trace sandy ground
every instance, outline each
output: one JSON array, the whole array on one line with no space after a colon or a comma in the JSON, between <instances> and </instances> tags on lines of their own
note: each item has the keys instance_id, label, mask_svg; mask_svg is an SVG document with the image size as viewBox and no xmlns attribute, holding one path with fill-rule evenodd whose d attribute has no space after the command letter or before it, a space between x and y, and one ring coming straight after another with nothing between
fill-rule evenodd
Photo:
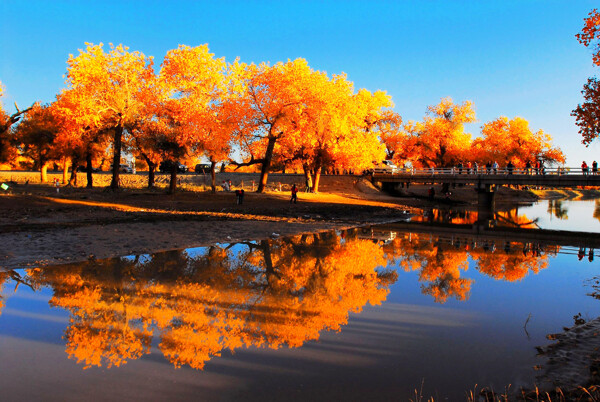
<instances>
[{"instance_id":1,"label":"sandy ground","mask_svg":"<svg viewBox=\"0 0 600 402\"><path fill-rule=\"evenodd\" d=\"M237 205L234 193L220 191L214 194L208 191L180 191L174 195L166 195L163 189L151 190L131 188L115 193L102 188L61 188L58 194L53 187L13 180L8 191L0 194L0 269L45 266L94 258L101 258L207 245L217 242L231 242L327 230L396 220L402 210L409 208L400 199L381 193L370 184L352 176L333 176L324 179L320 194L300 192L297 204L290 204L286 181L282 185L282 191L278 191L282 178L278 176L266 194L254 194L247 189L242 205ZM249 180L247 175L228 175L237 186L243 179ZM299 182L299 176L289 175L288 181Z\"/></svg>"},{"instance_id":2,"label":"sandy ground","mask_svg":"<svg viewBox=\"0 0 600 402\"><path fill-rule=\"evenodd\" d=\"M475 208L476 197L472 187L455 188L449 200L439 195L442 186L436 186L438 197L432 202L427 199L428 186L412 186L393 197L380 191L364 178L348 175L323 175L318 194L300 192L298 204L289 204L291 185L295 183L303 190L304 177L298 174L270 174L266 194L251 192L259 178L259 174L241 173L218 173L216 183L231 180L234 187L246 189L243 205L237 205L235 195L218 187L217 193L209 192L210 179L209 175L186 174L179 177L179 191L174 195L166 195L167 175L157 175L157 189L146 190L147 175L121 175L122 192L107 191L111 174L94 174L94 189L84 188L86 177L83 173L78 174L79 188L61 187L59 193L49 184L40 184L40 174L35 172L0 172L0 182L9 184L9 191L0 191L0 269L51 265L59 263L80 261L92 257L101 258L207 245L217 242L228 242L341 228L394 221L404 209L418 214L424 208ZM534 201L538 195L503 188L497 195L497 206ZM48 178L50 183L55 179L62 180L62 174L53 171Z\"/></svg>"}]
</instances>

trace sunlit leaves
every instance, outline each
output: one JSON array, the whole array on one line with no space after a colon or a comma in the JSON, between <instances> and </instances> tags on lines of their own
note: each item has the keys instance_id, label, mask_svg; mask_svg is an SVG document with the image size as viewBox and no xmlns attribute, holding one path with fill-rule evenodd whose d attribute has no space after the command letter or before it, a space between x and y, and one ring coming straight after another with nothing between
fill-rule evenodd
<instances>
[{"instance_id":1,"label":"sunlit leaves","mask_svg":"<svg viewBox=\"0 0 600 402\"><path fill-rule=\"evenodd\" d=\"M409 122L405 127L408 137L402 140L410 149L410 153L405 156L406 160L416 158L421 165L442 167L454 165L468 156L472 136L464 131L464 125L475 121L476 117L473 103L467 100L461 104L454 103L452 99L448 97L442 99L440 103L429 107L423 122Z\"/></svg>"},{"instance_id":2,"label":"sunlit leaves","mask_svg":"<svg viewBox=\"0 0 600 402\"><path fill-rule=\"evenodd\" d=\"M551 136L541 130L534 132L529 128L529 123L525 118L517 117L510 120L503 116L482 126L482 137L475 140L473 145L474 151L480 161L498 161L503 164L511 161L518 166L524 166L527 161L533 164L538 158L550 162L564 162L565 158L561 150L557 147L553 147Z\"/></svg>"},{"instance_id":3,"label":"sunlit leaves","mask_svg":"<svg viewBox=\"0 0 600 402\"><path fill-rule=\"evenodd\" d=\"M120 163L122 133L129 126L135 125L138 121L144 108L155 78L152 59L137 51L131 52L123 45L113 46L111 43L109 52L105 51L102 44L95 45L86 42L86 49L80 51L78 56L70 55L67 64L67 91L71 102L80 130L87 130L105 132L112 129L113 165L113 180L111 184L111 188L118 188L118 167Z\"/></svg>"},{"instance_id":4,"label":"sunlit leaves","mask_svg":"<svg viewBox=\"0 0 600 402\"><path fill-rule=\"evenodd\" d=\"M576 35L576 37L580 43L587 47L591 47L594 52L593 59L594 64L600 66L600 14L597 9L593 9L584 20L584 26L581 32Z\"/></svg>"}]
</instances>

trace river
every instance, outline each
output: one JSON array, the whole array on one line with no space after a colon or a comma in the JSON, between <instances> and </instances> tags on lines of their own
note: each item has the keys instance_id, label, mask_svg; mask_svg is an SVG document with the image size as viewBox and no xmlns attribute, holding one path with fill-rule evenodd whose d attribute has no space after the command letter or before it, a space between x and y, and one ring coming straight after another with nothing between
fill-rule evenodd
<instances>
[{"instance_id":1,"label":"river","mask_svg":"<svg viewBox=\"0 0 600 402\"><path fill-rule=\"evenodd\" d=\"M466 400L466 393L490 386L499 391L557 380L546 373L547 362L536 350L553 342L547 336L600 316L600 303L594 296L600 256L584 242L586 235L574 236L565 243L536 240L541 230L589 232L591 238L600 231L600 203L593 201L542 201L532 206L498 214L488 237L464 230L477 223L474 214L429 211L410 232L387 225L156 253L38 269L0 272L1 295L0 304L0 387L3 400L316 400L419 400L420 395L438 400ZM510 238L493 237L512 229Z\"/></svg>"}]
</instances>

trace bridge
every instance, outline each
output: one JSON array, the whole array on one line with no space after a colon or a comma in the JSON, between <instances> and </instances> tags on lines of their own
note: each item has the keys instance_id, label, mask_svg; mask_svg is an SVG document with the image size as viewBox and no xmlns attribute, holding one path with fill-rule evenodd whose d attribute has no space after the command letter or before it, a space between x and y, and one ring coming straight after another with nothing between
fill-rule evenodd
<instances>
[{"instance_id":1,"label":"bridge","mask_svg":"<svg viewBox=\"0 0 600 402\"><path fill-rule=\"evenodd\" d=\"M430 234L444 238L465 239L479 243L490 242L507 242L529 243L543 246L555 246L566 247L600 249L600 233L566 231L499 226L494 227L477 224L457 224L434 222L398 222L373 226L379 231L402 233Z\"/></svg>"},{"instance_id":2,"label":"bridge","mask_svg":"<svg viewBox=\"0 0 600 402\"><path fill-rule=\"evenodd\" d=\"M460 171L456 168L402 169L392 174L372 174L372 183L380 183L383 189L392 190L402 186L408 187L412 184L446 184L453 187L457 185L471 185L478 193L478 203L481 210L494 208L494 195L497 186L507 185L518 186L535 186L559 188L569 188L583 186L593 186L600 187L600 174L583 173L581 168L570 168L561 167L557 168L545 168L540 171L533 169L509 169L488 170L480 168L477 170L464 168Z\"/></svg>"}]
</instances>

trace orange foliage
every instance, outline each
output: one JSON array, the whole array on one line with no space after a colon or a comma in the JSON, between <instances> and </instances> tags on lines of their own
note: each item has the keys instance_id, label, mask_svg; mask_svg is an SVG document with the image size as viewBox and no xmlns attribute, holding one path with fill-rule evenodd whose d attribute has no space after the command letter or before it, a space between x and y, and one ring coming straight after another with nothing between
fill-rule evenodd
<instances>
[{"instance_id":1,"label":"orange foliage","mask_svg":"<svg viewBox=\"0 0 600 402\"><path fill-rule=\"evenodd\" d=\"M466 250L456 249L441 241L432 241L429 235L408 234L393 240L393 253L386 249L389 258L396 260L405 270L419 270L419 282L427 282L421 286L423 293L433 296L435 301L439 303L445 303L450 297L460 300L467 300L473 280L462 278L460 272L468 270L468 255Z\"/></svg>"},{"instance_id":2,"label":"orange foliage","mask_svg":"<svg viewBox=\"0 0 600 402\"><path fill-rule=\"evenodd\" d=\"M536 274L548 265L546 252L555 252L556 250L544 250L534 245L514 243L503 244L503 249L497 249L493 241L476 240L467 238L462 239L454 237L450 238L411 233L396 238L384 248L388 260L396 262L407 271L419 271L419 281L423 283L421 292L432 296L436 302L443 303L452 297L458 300L466 300L473 283L472 279L461 278L461 272L468 269L468 257L472 258L476 263L476 270L497 280L512 281L520 280L531 272ZM521 221L525 223L526 218Z\"/></svg>"},{"instance_id":3,"label":"orange foliage","mask_svg":"<svg viewBox=\"0 0 600 402\"><path fill-rule=\"evenodd\" d=\"M581 33L576 34L576 37L580 43L587 47L591 46L594 52L593 59L594 64L600 66L600 14L597 9L593 9L584 20L585 24Z\"/></svg>"},{"instance_id":4,"label":"orange foliage","mask_svg":"<svg viewBox=\"0 0 600 402\"><path fill-rule=\"evenodd\" d=\"M160 336L159 349L177 367L186 365L202 370L206 361L228 349L251 345L275 348L282 346L297 347L310 340L318 339L321 330L339 330L347 321L350 312L359 312L366 303L380 304L388 294L387 285L396 278L389 273L376 271L376 267L386 265L382 250L369 241L353 240L341 243L336 236L321 236L316 239L323 247L307 247L306 236L298 236L289 240L277 242L248 243L248 251L235 256L225 249L213 246L200 256L192 258L183 252L175 251L156 255L144 260L113 259L31 272L32 281L54 287L54 295L50 304L70 310L71 322L65 334L69 356L89 366L118 366L150 352L150 342L153 336Z\"/></svg>"},{"instance_id":5,"label":"orange foliage","mask_svg":"<svg viewBox=\"0 0 600 402\"><path fill-rule=\"evenodd\" d=\"M55 143L58 133L61 129L53 105L41 105L37 102L24 116L24 117L14 132L14 140L18 145L22 156L29 158L34 161L36 167L40 170L42 184L47 181L46 171L48 163L53 159L58 160L62 157L62 149Z\"/></svg>"},{"instance_id":6,"label":"orange foliage","mask_svg":"<svg viewBox=\"0 0 600 402\"><path fill-rule=\"evenodd\" d=\"M313 99L316 93L312 85L314 78L322 73L312 70L304 58L270 66L265 64L245 66L244 79L240 81L245 84L243 95L236 100L238 110L243 111L239 125L245 129L238 130L239 135L238 140L244 151L251 156L250 163L261 163L261 177L257 192L263 192L275 153L275 146L282 138L291 136L298 131L298 127L304 109Z\"/></svg>"},{"instance_id":7,"label":"orange foliage","mask_svg":"<svg viewBox=\"0 0 600 402\"><path fill-rule=\"evenodd\" d=\"M504 250L498 250L494 253L476 251L471 253L472 258L477 262L477 267L479 271L497 280L503 280L511 282L523 279L530 271L536 274L542 269L546 269L548 263L546 255L537 256L532 253L522 253L522 246L512 242L508 252Z\"/></svg>"},{"instance_id":8,"label":"orange foliage","mask_svg":"<svg viewBox=\"0 0 600 402\"><path fill-rule=\"evenodd\" d=\"M464 124L476 121L474 106L470 100L456 105L451 98L447 97L442 99L439 104L428 107L428 114L422 122L410 122L405 125L405 129L411 139L410 143L411 155L417 156L419 164L426 166L446 167L454 165L463 159L468 157L471 141L471 135L464 132Z\"/></svg>"},{"instance_id":9,"label":"orange foliage","mask_svg":"<svg viewBox=\"0 0 600 402\"><path fill-rule=\"evenodd\" d=\"M306 171L311 170L315 172L313 191L318 191L319 176L323 168L353 169L358 172L371 166L373 161L384 159L383 147L372 127L381 117L382 109L391 105L390 97L380 91L373 94L365 90L360 90L357 94L353 94L353 85L342 75L328 79L325 74L314 74L309 89L312 94L305 103L296 125L297 131L292 135L287 136L280 141L276 150L283 163L298 162Z\"/></svg>"},{"instance_id":10,"label":"orange foliage","mask_svg":"<svg viewBox=\"0 0 600 402\"><path fill-rule=\"evenodd\" d=\"M487 123L482 128L483 137L475 140L473 146L476 159L483 163L496 160L505 163L511 161L517 166L525 166L526 161L535 162L538 158L546 161L564 163L565 159L564 155L560 149L552 146L552 137L541 130L534 132L530 130L528 121L520 117L516 117L511 120L503 116L495 120Z\"/></svg>"},{"instance_id":11,"label":"orange foliage","mask_svg":"<svg viewBox=\"0 0 600 402\"><path fill-rule=\"evenodd\" d=\"M145 106L150 88L154 81L153 59L138 52L129 52L127 47L110 45L110 52L104 52L103 44L95 45L86 42L86 49L80 51L78 56L70 55L68 60L67 77L68 88L62 93L71 92L68 104L74 109L77 125L80 130L104 131L111 130L113 135L112 141L113 153L113 178L111 188L119 188L119 170L123 132L127 127L136 125Z\"/></svg>"}]
</instances>

